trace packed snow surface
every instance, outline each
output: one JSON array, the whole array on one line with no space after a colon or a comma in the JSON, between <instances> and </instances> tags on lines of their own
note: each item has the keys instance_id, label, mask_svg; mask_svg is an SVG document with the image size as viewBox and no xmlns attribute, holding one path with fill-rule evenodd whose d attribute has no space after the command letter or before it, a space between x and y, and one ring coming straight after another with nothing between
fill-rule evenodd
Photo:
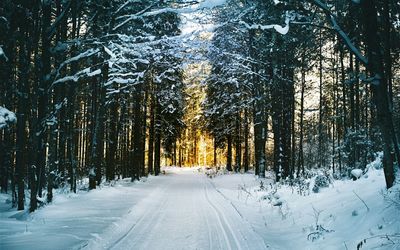
<instances>
[{"instance_id":1,"label":"packed snow surface","mask_svg":"<svg viewBox=\"0 0 400 250\"><path fill-rule=\"evenodd\" d=\"M82 191L77 194L57 194L54 202L31 214L14 211L7 202L8 196L1 194L0 199L0 249L197 249L357 249L357 245L366 238L361 249L399 249L400 239L399 207L392 201L399 201L399 187L388 194L385 190L383 171L372 168L357 181L336 181L326 188L322 188L318 194L304 188L301 192L295 187L273 184L268 178L262 182L251 174L205 174L206 170L193 168L164 168L165 175L147 178L140 182L132 183L128 180L123 180L90 192Z\"/></svg>"},{"instance_id":2,"label":"packed snow surface","mask_svg":"<svg viewBox=\"0 0 400 250\"><path fill-rule=\"evenodd\" d=\"M266 245L260 236L254 232L251 226L215 188L210 180L206 178L195 169L166 169L167 175L159 189L151 194L131 210L122 223L118 223L108 228L102 236L90 242L87 248L92 249L221 249L267 249Z\"/></svg>"}]
</instances>

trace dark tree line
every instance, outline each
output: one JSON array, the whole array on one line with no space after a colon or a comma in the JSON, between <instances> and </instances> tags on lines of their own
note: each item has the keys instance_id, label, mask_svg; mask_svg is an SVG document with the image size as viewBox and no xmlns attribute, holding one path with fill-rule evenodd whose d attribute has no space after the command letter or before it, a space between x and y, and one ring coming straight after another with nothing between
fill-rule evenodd
<instances>
[{"instance_id":1,"label":"dark tree line","mask_svg":"<svg viewBox=\"0 0 400 250\"><path fill-rule=\"evenodd\" d=\"M399 166L398 133L398 90L399 32L398 21L399 3L395 1L332 1L239 1L231 0L213 19L221 25L216 29L209 58L213 70L209 78L206 104L207 128L222 148L227 147L227 168L230 169L232 153L230 137L236 137L245 148L235 147L235 154L247 157L250 134L248 127L249 116L252 116L255 173L263 178L265 168L274 170L277 180L299 177L312 168L331 170L336 177L349 176L352 169L365 167L377 151L384 151L383 164L387 187L393 186L395 165ZM235 166L241 166L241 157L235 157ZM243 88L236 96L235 89Z\"/></svg>"},{"instance_id":2,"label":"dark tree line","mask_svg":"<svg viewBox=\"0 0 400 250\"><path fill-rule=\"evenodd\" d=\"M170 3L161 1L125 1L121 0L107 1L57 0L35 1L28 0L10 1L6 0L0 2L0 47L2 51L0 61L0 105L14 112L17 117L17 125L0 129L0 162L1 192L11 192L13 205L23 210L29 197L29 210L34 211L41 203L53 201L53 188L67 187L73 192L77 192L77 180L89 177L89 189L93 189L104 180L109 181L129 177L135 180L150 173L156 175L160 172L161 148L170 153L183 125L181 121L184 97L180 59L176 56L174 40L164 38L178 36L180 19L176 13L156 11L169 7Z\"/></svg>"}]
</instances>

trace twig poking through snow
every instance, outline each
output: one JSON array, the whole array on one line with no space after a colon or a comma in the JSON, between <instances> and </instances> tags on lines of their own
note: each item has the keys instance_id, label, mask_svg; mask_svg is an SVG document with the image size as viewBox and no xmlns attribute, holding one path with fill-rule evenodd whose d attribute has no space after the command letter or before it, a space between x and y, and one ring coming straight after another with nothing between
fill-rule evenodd
<instances>
[{"instance_id":1,"label":"twig poking through snow","mask_svg":"<svg viewBox=\"0 0 400 250\"><path fill-rule=\"evenodd\" d=\"M390 243L387 244L393 245L397 245L398 247L400 240L400 234L396 233L395 234L389 235L388 234L382 235L375 235L371 237L367 238L364 239L357 244L357 250L359 250L367 243L367 239L368 240L379 238L385 240L386 240ZM381 246L384 246L384 243L381 243Z\"/></svg>"},{"instance_id":2,"label":"twig poking through snow","mask_svg":"<svg viewBox=\"0 0 400 250\"><path fill-rule=\"evenodd\" d=\"M368 206L362 198L353 190L353 192L358 198L359 199L361 200L366 207L368 212L370 211L370 210Z\"/></svg>"}]
</instances>

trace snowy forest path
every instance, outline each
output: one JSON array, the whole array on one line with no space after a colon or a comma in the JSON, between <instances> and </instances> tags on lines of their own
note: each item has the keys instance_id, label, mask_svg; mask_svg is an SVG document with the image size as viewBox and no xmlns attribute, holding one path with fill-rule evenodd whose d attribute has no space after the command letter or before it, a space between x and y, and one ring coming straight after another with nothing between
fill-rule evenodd
<instances>
[{"instance_id":1,"label":"snowy forest path","mask_svg":"<svg viewBox=\"0 0 400 250\"><path fill-rule=\"evenodd\" d=\"M215 189L210 180L196 170L190 169L175 169L171 171L167 171L166 175L158 188L154 190L151 194L133 206L128 214L88 244L87 249L215 249L266 249L264 242L260 236L256 234L249 224L240 215L230 203Z\"/></svg>"}]
</instances>

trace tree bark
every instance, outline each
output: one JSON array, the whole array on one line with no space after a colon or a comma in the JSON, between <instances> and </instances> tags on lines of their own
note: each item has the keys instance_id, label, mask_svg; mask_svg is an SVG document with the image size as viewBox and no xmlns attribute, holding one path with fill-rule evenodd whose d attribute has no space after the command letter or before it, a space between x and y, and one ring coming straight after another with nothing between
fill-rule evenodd
<instances>
[{"instance_id":1,"label":"tree bark","mask_svg":"<svg viewBox=\"0 0 400 250\"><path fill-rule=\"evenodd\" d=\"M241 157L242 153L241 144L241 131L240 127L241 121L240 113L238 112L237 116L236 114L235 127L235 172L239 172L241 168Z\"/></svg>"},{"instance_id":2,"label":"tree bark","mask_svg":"<svg viewBox=\"0 0 400 250\"><path fill-rule=\"evenodd\" d=\"M142 154L142 150L143 150L141 146L143 134L143 128L142 121L143 123L142 108L142 84L144 83L141 83L136 85L137 88L134 89L135 92L134 97L134 136L134 140L133 144L134 152L134 173L133 180L139 180L140 178L141 172L143 167L142 166L142 162L141 158Z\"/></svg>"},{"instance_id":3,"label":"tree bark","mask_svg":"<svg viewBox=\"0 0 400 250\"><path fill-rule=\"evenodd\" d=\"M364 33L364 38L367 49L367 53L368 61L367 68L374 79L371 86L373 94L373 98L376 105L377 115L377 119L382 135L384 156L383 157L383 165L387 188L392 187L395 179L394 172L393 162L392 158L393 142L395 136L393 133L393 126L392 113L389 108L389 97L388 92L387 79L385 74L382 54L382 50L379 44L379 40L376 4L373 0L362 0L361 5L363 15ZM396 160L400 166L399 159Z\"/></svg>"},{"instance_id":4,"label":"tree bark","mask_svg":"<svg viewBox=\"0 0 400 250\"><path fill-rule=\"evenodd\" d=\"M155 134L154 153L154 172L155 176L159 175L160 171L161 159L161 114L160 105L157 100L156 102L155 113Z\"/></svg>"},{"instance_id":5,"label":"tree bark","mask_svg":"<svg viewBox=\"0 0 400 250\"><path fill-rule=\"evenodd\" d=\"M153 91L151 91L150 96L150 115L149 113L150 119L149 133L148 146L148 173L153 175L154 171L154 160L153 162L154 156L154 147L155 127L155 104L154 95ZM180 149L180 153L181 155L181 151Z\"/></svg>"},{"instance_id":6,"label":"tree bark","mask_svg":"<svg viewBox=\"0 0 400 250\"><path fill-rule=\"evenodd\" d=\"M247 172L249 169L249 133L248 110L249 109L245 108L244 121L244 153L243 158L244 172Z\"/></svg>"},{"instance_id":7,"label":"tree bark","mask_svg":"<svg viewBox=\"0 0 400 250\"><path fill-rule=\"evenodd\" d=\"M227 137L227 163L226 167L227 171L232 171L232 137L233 136L229 135Z\"/></svg>"},{"instance_id":8,"label":"tree bark","mask_svg":"<svg viewBox=\"0 0 400 250\"><path fill-rule=\"evenodd\" d=\"M299 118L300 116L299 127L299 145L298 154L297 173L297 177L299 177L300 173L304 174L304 152L303 148L304 132L304 99L306 80L306 67L305 56L303 52L302 58L301 77L301 86L300 107L300 111Z\"/></svg>"}]
</instances>

